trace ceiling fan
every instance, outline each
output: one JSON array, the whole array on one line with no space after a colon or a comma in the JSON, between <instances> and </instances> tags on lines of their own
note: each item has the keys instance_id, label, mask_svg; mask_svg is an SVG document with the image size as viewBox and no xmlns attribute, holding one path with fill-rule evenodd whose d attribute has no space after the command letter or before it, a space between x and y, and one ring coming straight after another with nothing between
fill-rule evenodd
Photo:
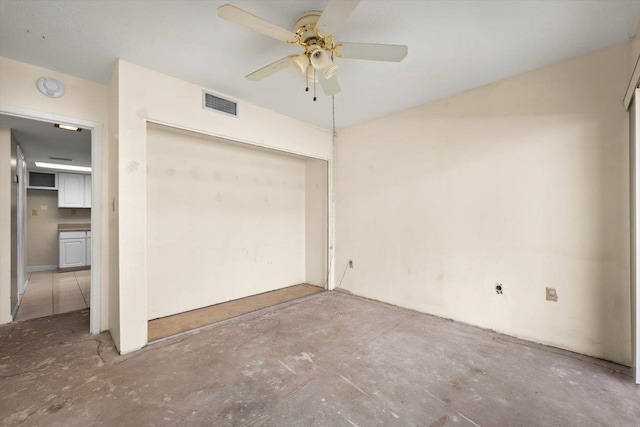
<instances>
[{"instance_id":1,"label":"ceiling fan","mask_svg":"<svg viewBox=\"0 0 640 427\"><path fill-rule=\"evenodd\" d=\"M309 82L319 82L325 95L331 96L341 91L335 74L338 68L333 59L344 58L399 62L407 55L408 49L406 45L398 45L344 42L335 44L334 35L344 24L360 0L330 0L323 11L309 11L297 16L293 32L271 23L250 13L229 4L219 7L217 15L221 18L289 44L303 47L304 53L287 56L247 75L247 79L257 81L267 77L290 66L299 74L304 75L307 82L307 92Z\"/></svg>"}]
</instances>

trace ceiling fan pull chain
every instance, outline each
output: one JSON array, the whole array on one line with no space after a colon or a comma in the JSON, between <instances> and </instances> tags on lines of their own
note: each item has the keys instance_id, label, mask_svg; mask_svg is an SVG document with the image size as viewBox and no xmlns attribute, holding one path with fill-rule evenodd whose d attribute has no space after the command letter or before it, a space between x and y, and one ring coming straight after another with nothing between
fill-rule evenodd
<instances>
[{"instance_id":1,"label":"ceiling fan pull chain","mask_svg":"<svg viewBox=\"0 0 640 427\"><path fill-rule=\"evenodd\" d=\"M308 92L309 90L309 81L308 77L309 73L308 74L309 67L308 65L305 71L305 84L306 86L305 91Z\"/></svg>"},{"instance_id":2,"label":"ceiling fan pull chain","mask_svg":"<svg viewBox=\"0 0 640 427\"><path fill-rule=\"evenodd\" d=\"M314 67L313 75L314 79L313 86L314 90L314 94L313 101L315 102L317 100L316 93L316 71Z\"/></svg>"}]
</instances>

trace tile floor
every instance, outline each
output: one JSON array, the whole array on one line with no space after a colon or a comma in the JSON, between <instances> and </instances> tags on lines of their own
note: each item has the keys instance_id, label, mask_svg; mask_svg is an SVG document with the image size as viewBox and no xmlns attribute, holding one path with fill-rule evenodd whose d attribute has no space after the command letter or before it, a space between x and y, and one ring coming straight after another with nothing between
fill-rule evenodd
<instances>
[{"instance_id":1,"label":"tile floor","mask_svg":"<svg viewBox=\"0 0 640 427\"><path fill-rule=\"evenodd\" d=\"M29 274L27 290L23 296L15 320L19 321L79 310L88 308L90 304L90 270L82 270L73 272L59 273L55 271L34 272Z\"/></svg>"}]
</instances>

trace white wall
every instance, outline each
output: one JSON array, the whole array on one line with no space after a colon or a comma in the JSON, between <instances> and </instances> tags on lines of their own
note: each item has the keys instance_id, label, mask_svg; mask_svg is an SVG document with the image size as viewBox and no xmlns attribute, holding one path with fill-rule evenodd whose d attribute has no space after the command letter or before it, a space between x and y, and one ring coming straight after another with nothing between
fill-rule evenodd
<instances>
[{"instance_id":1,"label":"white wall","mask_svg":"<svg viewBox=\"0 0 640 427\"><path fill-rule=\"evenodd\" d=\"M348 270L341 287L364 296L625 364L631 363L630 333L629 196L628 118L621 101L628 78L630 43L624 43L340 131L336 151L336 271L341 272L350 258L354 260L354 270ZM546 286L557 288L558 303L544 301ZM504 285L504 295L497 295L493 288L498 281Z\"/></svg>"},{"instance_id":2,"label":"white wall","mask_svg":"<svg viewBox=\"0 0 640 427\"><path fill-rule=\"evenodd\" d=\"M7 323L12 321L11 312L11 228L11 190L12 186L11 165L11 132L9 128L0 128L0 323Z\"/></svg>"},{"instance_id":3,"label":"white wall","mask_svg":"<svg viewBox=\"0 0 640 427\"><path fill-rule=\"evenodd\" d=\"M193 133L179 132L163 126L149 125L147 129L147 246L148 318L153 319L305 282L305 159L247 146Z\"/></svg>"},{"instance_id":4,"label":"white wall","mask_svg":"<svg viewBox=\"0 0 640 427\"><path fill-rule=\"evenodd\" d=\"M147 213L146 200L148 183L146 173L147 164L146 139L147 120L242 142L291 152L316 158L330 159L332 155L331 132L254 105L239 101L239 117L233 117L202 109L202 87L143 68L120 60L118 64L118 126L117 131L119 176L117 210L119 214L119 298L118 313L120 325L119 349L124 353L140 348L147 343L147 290L148 282L146 265L147 253ZM177 163L182 153L179 149L174 154Z\"/></svg>"},{"instance_id":5,"label":"white wall","mask_svg":"<svg viewBox=\"0 0 640 427\"><path fill-rule=\"evenodd\" d=\"M0 57L0 105L21 108L45 113L49 113L103 124L103 150L102 154L104 177L107 177L108 147L107 141L108 115L108 86L91 82L43 68ZM41 77L52 77L58 79L65 85L66 93L64 97L56 99L44 96L36 89L36 82ZM109 328L108 306L109 280L109 269L103 267L101 277L102 284L101 293L101 331ZM106 235L108 224L106 214L111 204L107 202L108 193L106 183L103 189L102 204L103 208L102 225L102 234ZM102 263L105 267L109 265L108 253L108 239L102 239Z\"/></svg>"},{"instance_id":6,"label":"white wall","mask_svg":"<svg viewBox=\"0 0 640 427\"><path fill-rule=\"evenodd\" d=\"M327 178L328 166L326 161L309 158L306 162L306 190L305 194L306 216L305 226L306 240L306 283L326 288L327 283L328 267L327 263L328 223L328 182Z\"/></svg>"}]
</instances>

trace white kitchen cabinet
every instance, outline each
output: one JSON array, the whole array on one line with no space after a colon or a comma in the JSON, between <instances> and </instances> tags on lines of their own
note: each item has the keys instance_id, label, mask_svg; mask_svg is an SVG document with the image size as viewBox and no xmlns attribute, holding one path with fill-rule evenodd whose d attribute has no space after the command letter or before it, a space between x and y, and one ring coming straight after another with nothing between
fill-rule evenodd
<instances>
[{"instance_id":1,"label":"white kitchen cabinet","mask_svg":"<svg viewBox=\"0 0 640 427\"><path fill-rule=\"evenodd\" d=\"M82 267L86 265L87 255L87 242L86 231L71 231L67 232L59 232L59 268Z\"/></svg>"},{"instance_id":2,"label":"white kitchen cabinet","mask_svg":"<svg viewBox=\"0 0 640 427\"><path fill-rule=\"evenodd\" d=\"M58 173L52 172L29 171L28 176L28 182L27 189L58 190Z\"/></svg>"},{"instance_id":3,"label":"white kitchen cabinet","mask_svg":"<svg viewBox=\"0 0 640 427\"><path fill-rule=\"evenodd\" d=\"M91 175L68 173L58 173L58 207L65 208L91 208Z\"/></svg>"}]
</instances>

